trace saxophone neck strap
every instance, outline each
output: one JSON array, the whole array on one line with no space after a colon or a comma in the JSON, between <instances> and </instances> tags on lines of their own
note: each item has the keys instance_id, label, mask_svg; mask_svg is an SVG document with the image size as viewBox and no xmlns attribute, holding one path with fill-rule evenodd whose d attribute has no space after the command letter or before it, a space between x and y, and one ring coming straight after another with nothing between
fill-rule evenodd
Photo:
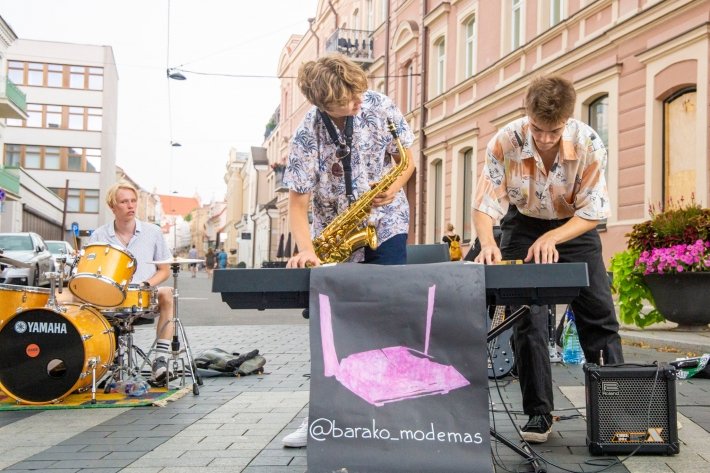
<instances>
[{"instance_id":1,"label":"saxophone neck strap","mask_svg":"<svg viewBox=\"0 0 710 473\"><path fill-rule=\"evenodd\" d=\"M333 143L337 147L336 156L341 160L342 164L346 190L346 195L350 204L356 200L352 188L352 177L351 156L353 128L353 116L347 116L342 138L338 133L332 120L328 114L319 109L318 111L329 135Z\"/></svg>"}]
</instances>

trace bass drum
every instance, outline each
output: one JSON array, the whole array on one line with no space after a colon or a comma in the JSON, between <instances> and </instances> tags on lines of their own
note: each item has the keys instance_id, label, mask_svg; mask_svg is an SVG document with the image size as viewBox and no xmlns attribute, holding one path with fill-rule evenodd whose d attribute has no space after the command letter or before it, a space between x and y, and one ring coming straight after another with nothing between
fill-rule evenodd
<instances>
[{"instance_id":1,"label":"bass drum","mask_svg":"<svg viewBox=\"0 0 710 473\"><path fill-rule=\"evenodd\" d=\"M0 330L0 388L9 396L21 403L32 404L44 404L58 402L76 390L84 390L92 384L92 363L96 364L96 382L106 373L114 358L116 348L114 331L106 319L93 307L76 304L68 304L56 310L45 308L29 309L18 313L7 320Z\"/></svg>"}]
</instances>

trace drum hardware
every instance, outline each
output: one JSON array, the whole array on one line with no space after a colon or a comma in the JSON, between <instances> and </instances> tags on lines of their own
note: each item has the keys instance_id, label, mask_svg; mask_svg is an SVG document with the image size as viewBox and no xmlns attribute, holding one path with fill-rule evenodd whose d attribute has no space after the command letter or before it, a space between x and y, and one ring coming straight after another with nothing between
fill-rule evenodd
<instances>
[{"instance_id":1,"label":"drum hardware","mask_svg":"<svg viewBox=\"0 0 710 473\"><path fill-rule=\"evenodd\" d=\"M135 331L133 323L140 317L140 313L135 313L125 317L114 319L114 330L117 343L117 350L114 362L109 368L109 374L106 378L104 389L104 393L109 393L111 389L111 379L119 382L141 374L140 370L137 368L139 360L142 360L143 365L149 364L149 359L142 349L134 345L133 340L133 334Z\"/></svg>"},{"instance_id":2,"label":"drum hardware","mask_svg":"<svg viewBox=\"0 0 710 473\"><path fill-rule=\"evenodd\" d=\"M180 387L186 386L186 376L189 375L193 380L193 395L199 395L199 390L198 385L204 384L200 376L199 376L192 352L183 324L179 318L178 301L179 296L178 289L178 276L181 264L197 263L205 261L200 259L191 259L175 257L173 259L162 261L152 261L151 263L156 265L169 264L173 274L173 318L168 322L174 324L173 338L171 344L171 355L174 372L177 372L178 360L181 360L182 365ZM170 389L170 375L166 376L166 387ZM180 356L183 353L187 359L187 367ZM154 351L157 341L157 337L151 349L148 354ZM184 346L181 346L181 338L184 342Z\"/></svg>"}]
</instances>

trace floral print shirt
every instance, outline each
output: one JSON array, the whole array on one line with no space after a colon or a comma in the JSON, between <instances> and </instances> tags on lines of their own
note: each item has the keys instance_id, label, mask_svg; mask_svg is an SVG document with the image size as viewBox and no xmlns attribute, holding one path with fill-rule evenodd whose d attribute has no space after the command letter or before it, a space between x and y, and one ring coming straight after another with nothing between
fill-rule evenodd
<instances>
[{"instance_id":1,"label":"floral print shirt","mask_svg":"<svg viewBox=\"0 0 710 473\"><path fill-rule=\"evenodd\" d=\"M318 235L337 215L346 211L348 207L348 200L345 194L345 179L334 175L332 171L333 164L340 161L335 154L337 148L326 129L315 106L307 113L293 137L283 182L291 190L301 194L312 193L313 221L311 231L312 238ZM404 148L410 147L415 137L399 110L388 97L372 90L363 93L361 110L354 116L351 159L353 193L356 199L370 188L370 183L379 182L396 164L390 157L385 158L385 152L395 153L397 148L386 122L389 117L395 124L400 142ZM371 221L375 222L378 239L380 243L398 234L407 233L409 228L409 206L403 189L400 189L392 203L372 210ZM337 133L342 132L336 127Z\"/></svg>"},{"instance_id":2,"label":"floral print shirt","mask_svg":"<svg viewBox=\"0 0 710 473\"><path fill-rule=\"evenodd\" d=\"M485 164L478 183L476 196L473 203L473 208L489 215L496 221L503 217L508 203L515 205L520 212L527 216L546 220L565 219L575 215L588 220L601 220L607 218L610 212L605 175L607 155L603 141L591 127L575 119L569 119L565 125L558 154L548 173L535 146L527 116L505 125L488 144Z\"/></svg>"}]
</instances>

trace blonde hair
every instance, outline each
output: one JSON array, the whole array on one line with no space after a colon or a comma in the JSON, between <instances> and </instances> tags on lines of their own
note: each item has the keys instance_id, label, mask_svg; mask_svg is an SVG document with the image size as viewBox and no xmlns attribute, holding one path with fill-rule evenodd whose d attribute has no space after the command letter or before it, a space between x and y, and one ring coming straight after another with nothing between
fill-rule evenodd
<instances>
[{"instance_id":1,"label":"blonde hair","mask_svg":"<svg viewBox=\"0 0 710 473\"><path fill-rule=\"evenodd\" d=\"M122 180L116 183L109 188L106 195L106 202L109 207L112 208L117 204L116 196L119 189L126 189L132 191L137 199L138 197L138 192L136 188L130 183L126 181Z\"/></svg>"},{"instance_id":2,"label":"blonde hair","mask_svg":"<svg viewBox=\"0 0 710 473\"><path fill-rule=\"evenodd\" d=\"M450 223L448 224L447 225L447 231L453 231L454 229L454 225Z\"/></svg>"},{"instance_id":3,"label":"blonde hair","mask_svg":"<svg viewBox=\"0 0 710 473\"><path fill-rule=\"evenodd\" d=\"M367 77L364 71L355 63L339 53L332 53L322 57L315 61L308 61L302 64L299 69L297 83L302 93L308 101L323 111L333 105L340 106L347 105L349 101L365 92L368 87Z\"/></svg>"},{"instance_id":4,"label":"blonde hair","mask_svg":"<svg viewBox=\"0 0 710 473\"><path fill-rule=\"evenodd\" d=\"M526 113L535 119L547 124L556 125L572 117L576 100L576 92L571 82L559 76L542 76L534 79L528 88L525 100Z\"/></svg>"}]
</instances>

